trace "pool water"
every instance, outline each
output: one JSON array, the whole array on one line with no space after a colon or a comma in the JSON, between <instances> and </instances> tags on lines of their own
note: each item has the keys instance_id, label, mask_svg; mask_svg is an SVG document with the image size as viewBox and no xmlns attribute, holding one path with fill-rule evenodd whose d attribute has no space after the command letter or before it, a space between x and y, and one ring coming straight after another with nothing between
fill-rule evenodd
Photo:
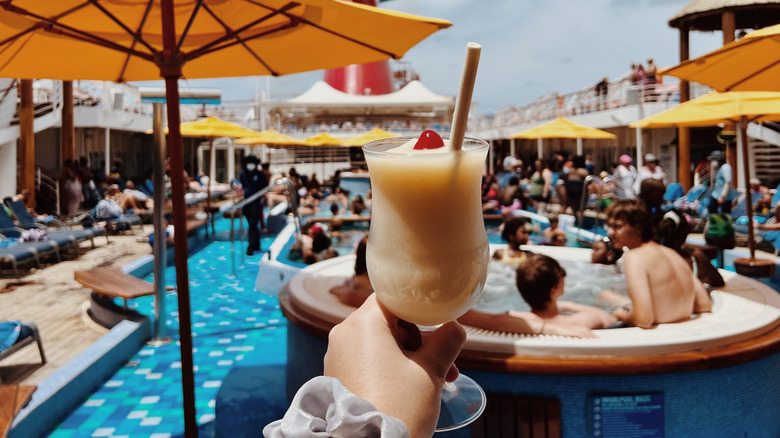
<instances>
[{"instance_id":1,"label":"pool water","mask_svg":"<svg viewBox=\"0 0 780 438\"><path fill-rule=\"evenodd\" d=\"M237 257L230 242L214 241L206 245L189 257L189 267L195 373L196 415L203 437L212 436L217 392L231 369L247 355L262 356L269 364L286 362L286 319L282 316L277 300L254 291L259 256L245 258L245 264L232 279L232 257ZM166 323L168 335L176 341L159 347L145 346L119 370L91 394L47 436L52 437L82 437L165 438L183 436L184 430L176 293L169 292L166 296ZM129 308L153 317L153 296L130 300ZM175 286L175 268L170 266L165 272L166 285ZM271 240L264 239L262 246L267 248ZM223 222L217 229L226 229ZM152 281L151 274L144 279Z\"/></svg>"},{"instance_id":2,"label":"pool water","mask_svg":"<svg viewBox=\"0 0 780 438\"><path fill-rule=\"evenodd\" d=\"M558 299L605 308L605 305L597 300L598 293L603 290L609 289L623 295L627 296L627 288L624 277L617 272L615 265L608 265L594 264L582 261L560 260L560 264L566 270L565 293ZM515 273L517 265L505 263L497 260L491 260L489 267L489 275L481 296L474 306L475 309L490 313L500 313L508 310L529 311L529 307L518 291L515 280Z\"/></svg>"}]
</instances>

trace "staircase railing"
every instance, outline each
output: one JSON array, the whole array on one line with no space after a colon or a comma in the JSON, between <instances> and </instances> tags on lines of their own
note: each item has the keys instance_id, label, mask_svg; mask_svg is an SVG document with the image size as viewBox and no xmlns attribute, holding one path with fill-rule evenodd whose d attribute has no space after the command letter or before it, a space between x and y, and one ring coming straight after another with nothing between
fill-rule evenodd
<instances>
[{"instance_id":1,"label":"staircase railing","mask_svg":"<svg viewBox=\"0 0 780 438\"><path fill-rule=\"evenodd\" d=\"M229 214L231 218L236 218L237 213L239 219L242 217L240 212L243 207L258 200L269 192L277 187L282 187L293 215L296 229L296 236L300 241L301 235L301 219L298 213L297 198L297 193L294 182L287 178L281 178L273 183L250 196L228 207L222 212L223 216ZM231 253L235 252L236 235L234 225L235 220L231 220L230 234L231 248ZM244 226L244 221L240 219L238 238L243 250ZM233 263L232 267L233 271L232 274L235 278L237 269L235 255L231 257ZM243 267L245 260L243 251L239 251L241 254L241 264Z\"/></svg>"}]
</instances>

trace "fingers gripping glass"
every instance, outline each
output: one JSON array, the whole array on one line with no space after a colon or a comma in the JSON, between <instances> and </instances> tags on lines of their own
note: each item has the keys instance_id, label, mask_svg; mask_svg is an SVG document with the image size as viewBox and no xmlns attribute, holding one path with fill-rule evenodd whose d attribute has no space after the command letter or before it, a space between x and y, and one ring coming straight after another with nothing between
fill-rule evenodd
<instances>
[{"instance_id":1,"label":"fingers gripping glass","mask_svg":"<svg viewBox=\"0 0 780 438\"><path fill-rule=\"evenodd\" d=\"M392 150L415 138L393 138L370 142L363 147L370 175L372 195L372 217L366 250L368 274L377 297L387 309L400 318L418 325L422 331L435 329L439 325L456 319L471 307L481 293L487 274L489 250L481 209L481 178L489 145L482 140L464 139L461 151L451 151L446 147L432 150L400 152ZM441 399L442 404L437 431L450 430L470 424L483 412L486 398L482 390L471 378L461 375L455 381L445 386Z\"/></svg>"}]
</instances>

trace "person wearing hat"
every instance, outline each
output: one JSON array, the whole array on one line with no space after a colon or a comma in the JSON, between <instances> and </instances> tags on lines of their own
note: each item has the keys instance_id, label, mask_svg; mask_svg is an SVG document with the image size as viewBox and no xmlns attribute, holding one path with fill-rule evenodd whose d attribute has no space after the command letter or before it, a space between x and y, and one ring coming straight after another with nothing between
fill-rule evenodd
<instances>
[{"instance_id":1,"label":"person wearing hat","mask_svg":"<svg viewBox=\"0 0 780 438\"><path fill-rule=\"evenodd\" d=\"M634 193L640 193L641 182L649 178L660 180L666 185L666 177L665 173L659 164L657 157L651 153L647 153L644 157L644 162L642 167L638 171L636 180L634 184Z\"/></svg>"},{"instance_id":2,"label":"person wearing hat","mask_svg":"<svg viewBox=\"0 0 780 438\"><path fill-rule=\"evenodd\" d=\"M509 155L503 161L503 166L505 173L499 178L498 183L499 187L503 190L508 186L510 179L514 176L518 177L518 179L521 179L520 171L523 165L523 161L513 156Z\"/></svg>"},{"instance_id":3,"label":"person wearing hat","mask_svg":"<svg viewBox=\"0 0 780 438\"><path fill-rule=\"evenodd\" d=\"M732 182L732 170L730 165L726 162L726 158L720 150L715 150L706 158L711 161L712 170L711 174L715 174L715 180L709 203L708 211L710 214L719 212L724 213L730 213L732 208L732 204L737 195L736 189L734 190Z\"/></svg>"},{"instance_id":4,"label":"person wearing hat","mask_svg":"<svg viewBox=\"0 0 780 438\"><path fill-rule=\"evenodd\" d=\"M625 154L619 158L620 164L614 171L613 176L616 181L617 185L615 192L615 197L619 199L632 199L635 197L634 184L637 178L637 169L632 165L633 160L629 155Z\"/></svg>"},{"instance_id":5,"label":"person wearing hat","mask_svg":"<svg viewBox=\"0 0 780 438\"><path fill-rule=\"evenodd\" d=\"M245 200L269 185L268 179L266 175L259 167L260 161L255 155L248 155L242 161L242 165L243 169L239 177ZM247 255L252 256L256 251L260 251L260 229L264 229L263 218L263 206L262 199L258 199L244 206L242 211L248 222L248 242Z\"/></svg>"}]
</instances>

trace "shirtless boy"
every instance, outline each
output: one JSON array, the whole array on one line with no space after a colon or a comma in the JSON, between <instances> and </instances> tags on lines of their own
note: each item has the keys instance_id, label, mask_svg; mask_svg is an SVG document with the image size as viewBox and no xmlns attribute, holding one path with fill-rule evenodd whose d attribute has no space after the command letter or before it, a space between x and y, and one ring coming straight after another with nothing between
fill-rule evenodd
<instances>
[{"instance_id":1,"label":"shirtless boy","mask_svg":"<svg viewBox=\"0 0 780 438\"><path fill-rule=\"evenodd\" d=\"M712 305L711 300L702 284L694 275L688 263L675 251L652 241L653 229L650 214L641 200L619 200L611 205L607 213L608 236L616 247L624 247L629 249L623 256L623 265L627 283L630 302L614 311L614 316L625 323L647 329L657 324L677 322L687 320L695 313L710 312Z\"/></svg>"}]
</instances>

